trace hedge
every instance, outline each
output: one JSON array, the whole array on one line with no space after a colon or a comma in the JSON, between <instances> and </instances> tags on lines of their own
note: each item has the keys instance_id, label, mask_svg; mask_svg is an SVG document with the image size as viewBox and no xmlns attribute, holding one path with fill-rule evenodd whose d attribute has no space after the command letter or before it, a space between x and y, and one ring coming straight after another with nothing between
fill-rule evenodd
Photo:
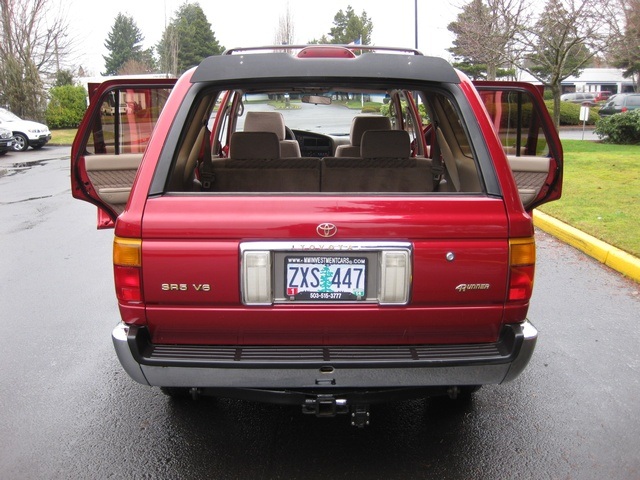
<instances>
[{"instance_id":1,"label":"hedge","mask_svg":"<svg viewBox=\"0 0 640 480\"><path fill-rule=\"evenodd\" d=\"M49 94L50 98L45 115L47 124L50 128L56 129L67 128L74 128L78 127L82 119L86 109L86 104L87 92L82 86L76 86L67 85L51 88Z\"/></svg>"},{"instance_id":2,"label":"hedge","mask_svg":"<svg viewBox=\"0 0 640 480\"><path fill-rule=\"evenodd\" d=\"M582 125L583 123L580 119L580 113L581 105L575 103L564 101L560 101L560 126L567 126ZM590 125L594 125L599 118L597 113L600 107L590 107L589 118L586 124ZM545 103L550 114L553 116L553 100L546 100Z\"/></svg>"}]
</instances>

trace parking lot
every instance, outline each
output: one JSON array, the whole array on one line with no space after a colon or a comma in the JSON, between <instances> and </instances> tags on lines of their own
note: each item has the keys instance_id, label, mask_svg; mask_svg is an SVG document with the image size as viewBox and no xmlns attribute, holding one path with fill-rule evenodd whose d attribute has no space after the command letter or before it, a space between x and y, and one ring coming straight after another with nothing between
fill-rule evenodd
<instances>
[{"instance_id":1,"label":"parking lot","mask_svg":"<svg viewBox=\"0 0 640 480\"><path fill-rule=\"evenodd\" d=\"M0 297L2 334L0 390L0 470L6 479L45 478L438 478L628 479L640 477L640 458L635 444L640 436L640 358L637 322L640 305L640 287L542 232L537 233L538 250L537 279L529 317L541 333L530 367L513 383L482 388L471 403L419 399L373 407L370 428L353 429L345 417L322 419L302 415L298 408L231 400L171 401L157 390L136 384L120 369L109 335L119 318L112 284L111 231L95 231L95 207L71 199L68 168L68 149L47 148L4 157L0 166L8 172L0 178Z\"/></svg>"}]
</instances>

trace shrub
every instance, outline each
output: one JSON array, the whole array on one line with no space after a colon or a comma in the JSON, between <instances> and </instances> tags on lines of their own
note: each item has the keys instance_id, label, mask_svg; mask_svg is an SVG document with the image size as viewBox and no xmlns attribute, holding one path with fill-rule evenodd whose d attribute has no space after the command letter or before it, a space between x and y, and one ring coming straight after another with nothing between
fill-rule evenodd
<instances>
[{"instance_id":1,"label":"shrub","mask_svg":"<svg viewBox=\"0 0 640 480\"><path fill-rule=\"evenodd\" d=\"M580 119L580 110L581 106L578 104L565 101L560 101L560 125L570 126L577 125L582 125L583 123ZM590 107L589 118L587 122L588 125L594 125L598 118L597 111L599 107ZM553 101L545 101L550 114L553 115Z\"/></svg>"},{"instance_id":2,"label":"shrub","mask_svg":"<svg viewBox=\"0 0 640 480\"><path fill-rule=\"evenodd\" d=\"M640 110L634 110L628 112L617 114L599 119L596 124L595 132L604 142L618 144L627 144L631 145L640 144Z\"/></svg>"},{"instance_id":3,"label":"shrub","mask_svg":"<svg viewBox=\"0 0 640 480\"><path fill-rule=\"evenodd\" d=\"M84 88L80 86L65 85L51 88L49 93L50 99L46 112L46 121L49 127L54 129L67 128L74 128L78 127L83 117L86 107L87 92Z\"/></svg>"},{"instance_id":4,"label":"shrub","mask_svg":"<svg viewBox=\"0 0 640 480\"><path fill-rule=\"evenodd\" d=\"M424 125L429 123L429 118L426 110L426 106L421 102L418 106L419 113L421 117ZM391 109L391 105L389 103L385 103L380 107L379 111L381 115L392 117ZM407 105L405 101L402 102L403 116L407 117L405 111L406 111Z\"/></svg>"}]
</instances>

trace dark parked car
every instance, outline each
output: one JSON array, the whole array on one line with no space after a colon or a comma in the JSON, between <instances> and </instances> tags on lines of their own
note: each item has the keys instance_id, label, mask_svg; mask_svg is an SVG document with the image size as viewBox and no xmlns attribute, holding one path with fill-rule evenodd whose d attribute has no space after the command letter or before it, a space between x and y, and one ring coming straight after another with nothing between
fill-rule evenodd
<instances>
[{"instance_id":1,"label":"dark parked car","mask_svg":"<svg viewBox=\"0 0 640 480\"><path fill-rule=\"evenodd\" d=\"M598 112L601 117L610 116L619 113L623 113L627 111L640 108L640 94L619 94L610 98L610 99Z\"/></svg>"},{"instance_id":2,"label":"dark parked car","mask_svg":"<svg viewBox=\"0 0 640 480\"><path fill-rule=\"evenodd\" d=\"M0 127L0 156L4 155L13 145L14 139L13 135L11 131L4 128Z\"/></svg>"}]
</instances>

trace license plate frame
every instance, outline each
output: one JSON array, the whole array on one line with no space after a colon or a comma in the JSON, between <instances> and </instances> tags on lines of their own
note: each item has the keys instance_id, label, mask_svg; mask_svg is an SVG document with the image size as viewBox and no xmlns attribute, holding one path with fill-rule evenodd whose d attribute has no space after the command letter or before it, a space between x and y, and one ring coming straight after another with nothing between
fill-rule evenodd
<instances>
[{"instance_id":1,"label":"license plate frame","mask_svg":"<svg viewBox=\"0 0 640 480\"><path fill-rule=\"evenodd\" d=\"M284 256L284 290L287 300L293 302L359 302L367 299L368 277L371 273L368 267L369 260L365 254L328 254L320 253L316 255L300 255L292 254Z\"/></svg>"}]
</instances>

